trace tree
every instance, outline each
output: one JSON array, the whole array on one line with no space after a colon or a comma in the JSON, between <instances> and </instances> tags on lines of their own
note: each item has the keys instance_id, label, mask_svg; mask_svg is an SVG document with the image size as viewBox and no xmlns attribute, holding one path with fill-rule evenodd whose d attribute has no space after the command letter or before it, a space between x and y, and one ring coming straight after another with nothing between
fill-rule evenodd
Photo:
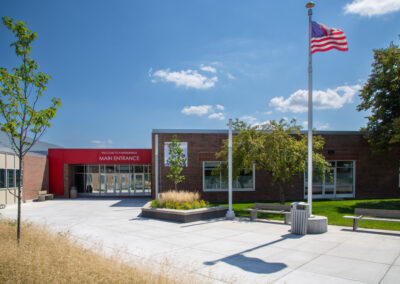
<instances>
[{"instance_id":1,"label":"tree","mask_svg":"<svg viewBox=\"0 0 400 284\"><path fill-rule=\"evenodd\" d=\"M233 179L236 179L241 171L251 171L254 163L256 169L263 169L271 174L272 178L272 184L278 184L280 195L280 202L283 204L285 200L284 186L286 183L293 184L294 177L306 171L307 167L307 155L308 151L307 142L308 144L307 135L300 134L300 127L296 125L295 119L288 123L283 120L278 122L272 121L268 124L260 126L250 126L241 121L237 120L232 124L237 133L233 138L232 150L233 154ZM329 165L325 160L322 154L313 151L313 166L317 173L321 175L328 171ZM322 137L313 136L313 147L314 151L319 151L323 149L324 141ZM217 154L217 158L221 158L226 159L228 152L227 141L224 141L223 149Z\"/></svg>"},{"instance_id":2,"label":"tree","mask_svg":"<svg viewBox=\"0 0 400 284\"><path fill-rule=\"evenodd\" d=\"M388 48L374 50L374 61L372 65L372 70L368 80L361 90L359 95L362 101L357 107L357 111L370 111L371 115L367 117L368 121L367 126L361 129L366 132L366 136L374 152L381 152L387 149L392 145L400 142L400 50L398 46L391 43Z\"/></svg>"},{"instance_id":3,"label":"tree","mask_svg":"<svg viewBox=\"0 0 400 284\"><path fill-rule=\"evenodd\" d=\"M17 196L18 204L17 229L17 241L20 242L21 204L22 197L21 184L23 172L23 159L26 154L43 134L50 125L49 121L54 117L59 106L61 106L61 101L56 98L52 98L50 107L45 109L38 110L38 102L46 88L50 77L38 71L40 66L31 57L31 45L38 35L26 28L26 23L21 21L15 21L7 17L2 17L3 23L15 36L16 40L10 46L15 48L15 55L22 61L21 65L13 68L10 73L5 67L0 68L0 89L1 93L0 102L0 111L2 115L0 118L0 124L1 130L8 134L14 153L19 157L19 166L20 170L17 177L18 185L18 192ZM32 136L30 139L28 135Z\"/></svg>"},{"instance_id":4,"label":"tree","mask_svg":"<svg viewBox=\"0 0 400 284\"><path fill-rule=\"evenodd\" d=\"M182 182L185 178L185 176L181 175L183 168L187 161L187 157L185 155L184 151L181 147L181 143L180 143L175 135L172 140L172 141L168 146L169 151L169 155L170 155L167 161L167 162L169 166L167 174L167 178L168 178L174 183L175 189L176 191L177 189L177 185Z\"/></svg>"}]
</instances>

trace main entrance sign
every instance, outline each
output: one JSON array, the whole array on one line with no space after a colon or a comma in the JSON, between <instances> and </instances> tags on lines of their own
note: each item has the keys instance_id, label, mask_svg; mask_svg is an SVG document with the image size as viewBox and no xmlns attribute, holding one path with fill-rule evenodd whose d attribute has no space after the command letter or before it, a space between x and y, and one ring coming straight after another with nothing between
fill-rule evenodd
<instances>
[{"instance_id":1,"label":"main entrance sign","mask_svg":"<svg viewBox=\"0 0 400 284\"><path fill-rule=\"evenodd\" d=\"M98 159L98 163L102 163L109 162L118 163L122 161L126 161L130 163L136 163L134 162L141 163L141 154L143 154L136 151L103 151L99 153Z\"/></svg>"}]
</instances>

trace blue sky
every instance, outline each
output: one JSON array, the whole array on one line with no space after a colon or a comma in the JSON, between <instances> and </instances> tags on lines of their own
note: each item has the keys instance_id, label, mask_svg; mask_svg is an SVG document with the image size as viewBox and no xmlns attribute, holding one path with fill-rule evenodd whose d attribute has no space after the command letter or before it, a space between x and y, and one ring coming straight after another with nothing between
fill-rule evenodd
<instances>
[{"instance_id":1,"label":"blue sky","mask_svg":"<svg viewBox=\"0 0 400 284\"><path fill-rule=\"evenodd\" d=\"M83 148L103 147L114 148L151 148L151 129L224 129L229 118L239 118L253 124L284 118L296 118L300 125L306 126L305 95L307 88L308 16L305 7L306 1L293 0L285 1L241 1L237 0L167 1L41 1L2 0L0 4L1 15L25 21L28 27L39 35L32 47L32 56L41 66L40 70L52 77L42 101L44 106L53 97L59 97L63 104L42 140L66 147ZM349 52L332 51L315 53L313 57L314 116L314 127L321 130L357 130L366 124L365 113L356 112L356 107L359 103L358 90L369 77L373 56L372 49L387 47L391 41L398 43L400 0L343 0L337 1L316 1L312 19L328 26L342 29L348 38ZM6 27L0 26L0 66L10 68L18 63L9 45L13 39Z\"/></svg>"}]
</instances>

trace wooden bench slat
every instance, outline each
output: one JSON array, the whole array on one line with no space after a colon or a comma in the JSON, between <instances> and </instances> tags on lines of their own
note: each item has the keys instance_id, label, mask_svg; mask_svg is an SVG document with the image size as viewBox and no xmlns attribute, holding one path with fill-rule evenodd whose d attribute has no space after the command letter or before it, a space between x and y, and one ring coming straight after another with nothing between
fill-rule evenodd
<instances>
[{"instance_id":1,"label":"wooden bench slat","mask_svg":"<svg viewBox=\"0 0 400 284\"><path fill-rule=\"evenodd\" d=\"M360 219L364 217L362 216L343 216L343 218L348 219Z\"/></svg>"},{"instance_id":2,"label":"wooden bench slat","mask_svg":"<svg viewBox=\"0 0 400 284\"><path fill-rule=\"evenodd\" d=\"M265 208L265 205L263 209L257 207L256 205L261 204L263 203L255 203L255 208L253 209L244 209L244 211L246 211L250 212L250 217L253 222L258 216L258 212L263 213L276 214L280 214L284 215L284 222L285 224L289 224L291 217L291 212L289 211L284 210L284 208L287 208L287 206L282 206L281 204L279 207L275 206L273 206L275 210L264 210L267 209L273 209L271 208ZM274 205L278 205L280 204L272 204ZM289 208L290 210L290 205Z\"/></svg>"},{"instance_id":3,"label":"wooden bench slat","mask_svg":"<svg viewBox=\"0 0 400 284\"><path fill-rule=\"evenodd\" d=\"M286 204L280 204L262 203L255 203L254 206L254 208L262 209L279 210L283 210L290 211L290 205Z\"/></svg>"},{"instance_id":4,"label":"wooden bench slat","mask_svg":"<svg viewBox=\"0 0 400 284\"><path fill-rule=\"evenodd\" d=\"M358 220L375 221L396 222L400 223L400 219L390 219L390 218L391 217L395 218L399 218L400 216L400 210L395 210L377 209L355 208L355 215L360 215L358 216L343 216L343 218L348 219L353 219L353 231L355 231L358 227ZM386 218L378 218L376 217L390 217ZM364 217L366 216L373 216L371 217Z\"/></svg>"},{"instance_id":5,"label":"wooden bench slat","mask_svg":"<svg viewBox=\"0 0 400 284\"><path fill-rule=\"evenodd\" d=\"M396 210L378 209L373 209L359 208L355 208L355 215L360 215L378 217L387 217L400 218L400 210Z\"/></svg>"},{"instance_id":6,"label":"wooden bench slat","mask_svg":"<svg viewBox=\"0 0 400 284\"><path fill-rule=\"evenodd\" d=\"M400 219L396 219L382 218L365 217L364 217L359 220L362 220L376 221L380 221L395 222L400 222Z\"/></svg>"}]
</instances>

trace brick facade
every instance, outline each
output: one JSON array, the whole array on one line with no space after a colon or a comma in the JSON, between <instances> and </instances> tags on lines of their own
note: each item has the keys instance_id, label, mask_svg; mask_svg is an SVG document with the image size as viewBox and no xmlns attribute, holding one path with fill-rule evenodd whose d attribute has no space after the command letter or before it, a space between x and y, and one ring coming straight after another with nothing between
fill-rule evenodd
<instances>
[{"instance_id":1,"label":"brick facade","mask_svg":"<svg viewBox=\"0 0 400 284\"><path fill-rule=\"evenodd\" d=\"M47 156L45 155L41 155L27 154L24 159L24 175L23 180L24 192L24 196L25 200L30 200L37 199L39 191L44 190L48 191L49 180L49 176L48 172L49 172Z\"/></svg>"},{"instance_id":2,"label":"brick facade","mask_svg":"<svg viewBox=\"0 0 400 284\"><path fill-rule=\"evenodd\" d=\"M400 154L398 148L379 155L372 154L367 142L359 132L320 132L326 142L323 153L327 160L355 160L355 198L391 198L400 197L399 178L399 166ZM218 132L210 133L189 133L185 131L171 133L153 131L152 138L153 168L155 164L155 135L159 135L159 191L162 192L174 188L173 183L166 178L167 169L164 165L164 142L170 142L175 134L180 142L188 142L188 167L183 169L184 181L178 185L178 189L200 192L203 198L209 201L227 201L227 192L203 192L203 161L217 161L214 154L221 150L223 140L227 139L227 133ZM279 200L279 190L277 185L271 185L271 176L262 170L256 170L255 177L255 191L233 191L233 201L274 201ZM295 180L293 186L284 185L286 200L302 200L304 196L304 178L302 174ZM153 199L155 192L155 176L153 171L152 191Z\"/></svg>"}]
</instances>

